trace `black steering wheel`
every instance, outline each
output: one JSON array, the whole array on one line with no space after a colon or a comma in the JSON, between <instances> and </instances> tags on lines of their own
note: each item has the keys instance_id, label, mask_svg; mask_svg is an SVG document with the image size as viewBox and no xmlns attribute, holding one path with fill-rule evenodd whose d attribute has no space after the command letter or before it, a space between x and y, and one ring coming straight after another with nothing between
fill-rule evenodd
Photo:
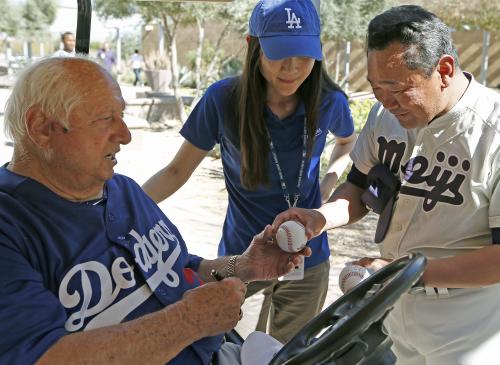
<instances>
[{"instance_id":1,"label":"black steering wheel","mask_svg":"<svg viewBox=\"0 0 500 365\"><path fill-rule=\"evenodd\" d=\"M420 254L411 254L394 261L382 268L360 283L348 293L342 296L312 320L299 332L274 356L269 365L305 365L338 364L352 365L357 364L380 364L388 351L392 342L383 329L382 322L400 296L408 291L418 280L425 268L426 258Z\"/></svg>"}]
</instances>

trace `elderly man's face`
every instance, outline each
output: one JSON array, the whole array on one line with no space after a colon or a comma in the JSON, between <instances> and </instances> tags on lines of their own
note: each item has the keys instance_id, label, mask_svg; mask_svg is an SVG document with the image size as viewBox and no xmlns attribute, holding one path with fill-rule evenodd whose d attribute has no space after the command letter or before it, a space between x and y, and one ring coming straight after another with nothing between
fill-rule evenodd
<instances>
[{"instance_id":1,"label":"elderly man's face","mask_svg":"<svg viewBox=\"0 0 500 365\"><path fill-rule=\"evenodd\" d=\"M86 192L99 191L105 182L113 176L113 169L117 162L115 155L120 149L120 145L130 143L131 136L122 116L125 104L118 86L110 77L99 72L98 81L89 76L88 83L81 92L85 100L73 109L69 117L70 127L69 131L57 133L54 137L52 145L52 156L47 162L57 179L54 185L58 185L60 190L64 191L67 195L85 196Z\"/></svg>"},{"instance_id":2,"label":"elderly man's face","mask_svg":"<svg viewBox=\"0 0 500 365\"><path fill-rule=\"evenodd\" d=\"M382 51L372 50L368 52L368 79L373 89L376 98L383 104L384 108L391 112L398 120L403 127L408 129L424 127L435 118L443 113L445 102L442 95L442 90L445 86L438 71L434 70L428 79L421 71L408 69L403 58L404 48L398 43L394 43Z\"/></svg>"}]
</instances>

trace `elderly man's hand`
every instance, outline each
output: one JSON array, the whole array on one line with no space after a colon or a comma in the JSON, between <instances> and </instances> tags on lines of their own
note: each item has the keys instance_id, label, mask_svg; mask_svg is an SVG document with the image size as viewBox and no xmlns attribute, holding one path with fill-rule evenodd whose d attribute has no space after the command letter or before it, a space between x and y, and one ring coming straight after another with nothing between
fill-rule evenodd
<instances>
[{"instance_id":1,"label":"elderly man's hand","mask_svg":"<svg viewBox=\"0 0 500 365\"><path fill-rule=\"evenodd\" d=\"M233 277L217 282L211 282L191 290L185 291L182 302L185 306L187 312L184 319L188 325L194 326L200 338L215 335L226 332L235 327L240 318L240 310L245 298L246 290L246 286L239 278Z\"/></svg>"},{"instance_id":2,"label":"elderly man's hand","mask_svg":"<svg viewBox=\"0 0 500 365\"><path fill-rule=\"evenodd\" d=\"M276 216L276 217L272 225L274 234L278 230L279 226L284 222L290 220L294 220L299 222L303 224L305 228L306 238L309 240L317 236L322 233L326 223L326 220L322 213L317 210L313 209L295 208L291 208Z\"/></svg>"},{"instance_id":3,"label":"elderly man's hand","mask_svg":"<svg viewBox=\"0 0 500 365\"><path fill-rule=\"evenodd\" d=\"M296 253L289 253L281 250L273 239L273 231L272 226L267 225L261 233L255 236L247 250L238 258L237 262L236 275L244 281L267 280L276 278L289 272L303 260L303 256L311 256L311 249L307 247Z\"/></svg>"}]
</instances>

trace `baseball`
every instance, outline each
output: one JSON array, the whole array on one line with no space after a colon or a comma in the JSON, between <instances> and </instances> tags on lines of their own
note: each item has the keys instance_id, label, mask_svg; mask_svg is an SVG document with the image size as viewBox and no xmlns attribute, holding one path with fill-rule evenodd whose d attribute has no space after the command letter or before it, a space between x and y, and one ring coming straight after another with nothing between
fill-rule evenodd
<instances>
[{"instance_id":1,"label":"baseball","mask_svg":"<svg viewBox=\"0 0 500 365\"><path fill-rule=\"evenodd\" d=\"M364 267L357 265L346 265L340 273L339 278L339 286L343 293L347 293L355 286L363 280L367 278L371 275L373 271Z\"/></svg>"},{"instance_id":2,"label":"baseball","mask_svg":"<svg viewBox=\"0 0 500 365\"><path fill-rule=\"evenodd\" d=\"M284 251L288 252L293 253L297 252L301 250L305 247L307 242L307 238L305 234L305 230L304 226L300 223L295 221L289 220L291 221L286 221L280 225L277 231L276 235L276 239L279 247Z\"/></svg>"}]
</instances>

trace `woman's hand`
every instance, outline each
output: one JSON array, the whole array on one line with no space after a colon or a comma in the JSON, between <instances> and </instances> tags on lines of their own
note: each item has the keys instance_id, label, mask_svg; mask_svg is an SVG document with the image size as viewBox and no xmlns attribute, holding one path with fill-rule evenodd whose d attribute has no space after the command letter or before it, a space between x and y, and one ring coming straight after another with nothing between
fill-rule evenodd
<instances>
[{"instance_id":1,"label":"woman's hand","mask_svg":"<svg viewBox=\"0 0 500 365\"><path fill-rule=\"evenodd\" d=\"M299 222L305 227L305 231L306 235L308 241L317 236L323 232L326 224L326 219L320 211L313 209L295 208L291 208L279 214L275 219L272 225L273 229L273 233L275 234L281 224L286 221L290 220L294 220Z\"/></svg>"}]
</instances>

